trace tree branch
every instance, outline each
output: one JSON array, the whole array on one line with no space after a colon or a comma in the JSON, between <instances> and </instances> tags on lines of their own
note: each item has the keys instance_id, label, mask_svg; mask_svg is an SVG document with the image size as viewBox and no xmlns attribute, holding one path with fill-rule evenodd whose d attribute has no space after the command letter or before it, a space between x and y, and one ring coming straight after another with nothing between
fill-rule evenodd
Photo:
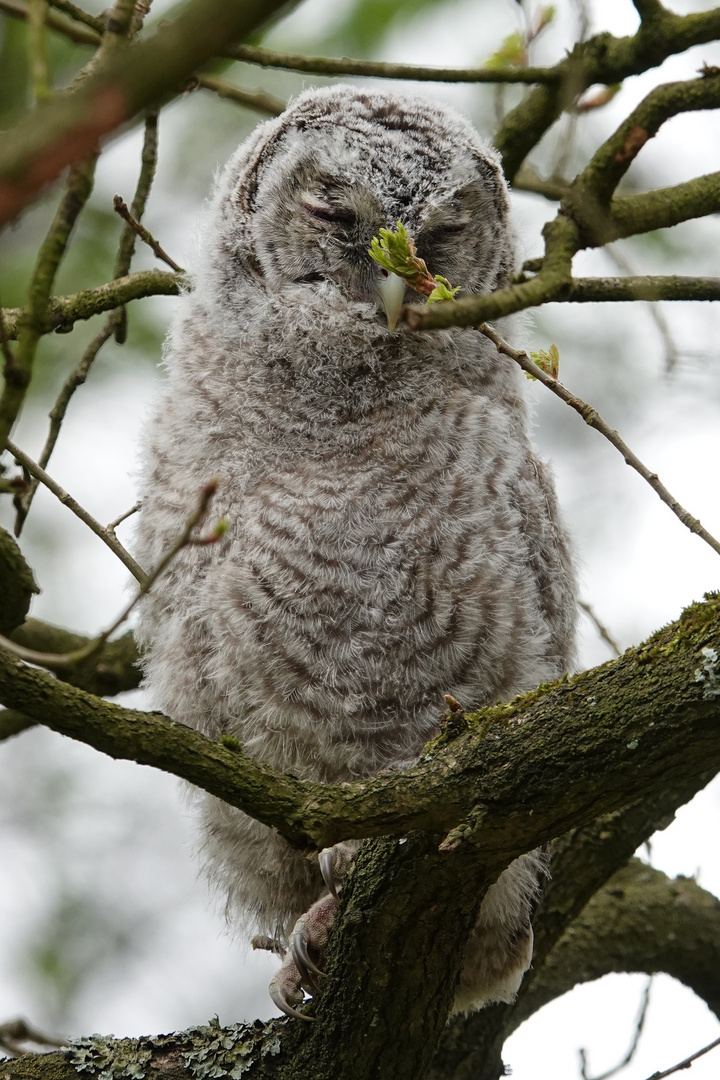
<instances>
[{"instance_id":1,"label":"tree branch","mask_svg":"<svg viewBox=\"0 0 720 1080\"><path fill-rule=\"evenodd\" d=\"M622 38L602 33L576 45L570 54L553 69L560 78L555 84L533 88L520 104L506 115L494 141L502 155L505 174L511 182L522 162L559 115L577 96L594 83L613 85L662 63L668 56L680 53L694 45L716 40L720 35L720 7L710 11L682 16L666 11L659 17L642 24L636 35Z\"/></svg>"},{"instance_id":2,"label":"tree branch","mask_svg":"<svg viewBox=\"0 0 720 1080\"><path fill-rule=\"evenodd\" d=\"M57 270L64 255L72 229L92 189L96 160L93 155L84 162L72 168L68 177L64 194L49 230L39 250L29 290L28 304L18 324L18 345L12 366L5 365L5 383L0 400L0 453L3 448L22 407L31 378L37 348L47 316L50 294ZM45 110L52 105L46 102Z\"/></svg>"},{"instance_id":3,"label":"tree branch","mask_svg":"<svg viewBox=\"0 0 720 1080\"><path fill-rule=\"evenodd\" d=\"M610 204L610 216L600 233L582 236L581 247L597 247L613 240L656 230L669 228L684 221L720 212L720 171L698 177L683 183L638 194L615 197Z\"/></svg>"},{"instance_id":4,"label":"tree branch","mask_svg":"<svg viewBox=\"0 0 720 1080\"><path fill-rule=\"evenodd\" d=\"M691 81L664 84L652 90L596 152L586 168L576 177L562 201L563 211L573 217L580 227L582 236L599 237L607 235L608 219L611 215L610 200L615 189L643 146L652 138L667 119L682 112L717 108L720 104L720 71Z\"/></svg>"},{"instance_id":5,"label":"tree branch","mask_svg":"<svg viewBox=\"0 0 720 1080\"><path fill-rule=\"evenodd\" d=\"M103 16L94 16L73 3L69 0L48 0L49 6L62 11L71 18L95 30L98 34L102 34L105 24L105 20Z\"/></svg>"},{"instance_id":6,"label":"tree branch","mask_svg":"<svg viewBox=\"0 0 720 1080\"><path fill-rule=\"evenodd\" d=\"M9 220L66 166L94 152L100 139L166 94L177 95L195 69L220 52L229 40L242 39L283 6L283 0L192 0L184 5L178 5L150 36L110 57L86 78L55 98L30 123L23 121L5 133L0 158L0 223Z\"/></svg>"},{"instance_id":7,"label":"tree branch","mask_svg":"<svg viewBox=\"0 0 720 1080\"><path fill-rule=\"evenodd\" d=\"M663 5L657 0L633 0L633 4L637 11L640 17L642 22L650 22L659 18L668 13Z\"/></svg>"},{"instance_id":8,"label":"tree branch","mask_svg":"<svg viewBox=\"0 0 720 1080\"><path fill-rule=\"evenodd\" d=\"M280 115L285 109L287 104L283 99L264 91L252 91L223 79L200 74L194 81L197 87L207 89L221 98L230 100L244 107L273 116Z\"/></svg>"},{"instance_id":9,"label":"tree branch","mask_svg":"<svg viewBox=\"0 0 720 1080\"><path fill-rule=\"evenodd\" d=\"M572 393L558 380L532 361L526 352L513 349L490 325L482 324L478 329L494 343L498 351L514 359L527 374L538 381L577 412L587 425L601 433L621 454L626 463L641 476L688 530L697 535L720 556L720 542L701 525L700 521L693 516L677 501L660 480L657 474L650 471L618 434L599 415L595 409Z\"/></svg>"},{"instance_id":10,"label":"tree branch","mask_svg":"<svg viewBox=\"0 0 720 1080\"><path fill-rule=\"evenodd\" d=\"M575 984L594 980L612 972L667 973L693 989L720 1019L720 900L688 878L669 879L660 872L634 858L628 866L618 872L590 900L582 912L572 923L572 932L563 936L548 957L540 974L518 1008L517 1025L549 1001L568 991Z\"/></svg>"},{"instance_id":11,"label":"tree branch","mask_svg":"<svg viewBox=\"0 0 720 1080\"><path fill-rule=\"evenodd\" d=\"M187 275L155 269L136 272L98 286L63 297L50 298L42 327L42 333L70 331L76 321L83 321L137 299L158 295L177 296L188 281ZM9 308L4 311L8 341L17 338L20 323L25 312L25 308Z\"/></svg>"},{"instance_id":12,"label":"tree branch","mask_svg":"<svg viewBox=\"0 0 720 1080\"><path fill-rule=\"evenodd\" d=\"M572 987L575 982L595 979L611 970L668 972L717 1006L720 989L719 980L720 902L688 879L673 880L635 860L594 897L553 952L524 1011L524 1018ZM328 1043L328 1024L303 1025L274 1020L266 1024L234 1025L221 1030L215 1021L208 1028L192 1028L188 1032L137 1040L115 1040L98 1036L76 1040L69 1050L48 1055L29 1055L3 1066L9 1080L39 1080L51 1074L58 1080L74 1080L78 1070L93 1078L113 1062L139 1076L169 1075L170 1080L190 1080L197 1077L196 1060L219 1075L228 1075L241 1050L244 1069L256 1065L261 1075L286 1080L306 1075L307 1059L313 1054L313 1076L319 1080L340 1075L326 1055L318 1054L321 1039ZM422 1071L408 1072L405 1060L395 1061L391 1052L377 1060L370 1054L357 1055L352 1077L399 1078L422 1075ZM432 1071L433 1080L488 1079L492 1072L456 1071L451 1068ZM398 1057L412 1041L417 1046L423 1036L412 1034L406 1012L404 1024L398 1026L395 1046ZM364 928L360 910L347 903L343 938L353 937L347 930ZM351 983L367 961L367 953L351 956ZM388 878L395 862L408 859L397 845L391 861L382 870ZM343 1035L334 1045L343 1058L342 1046L350 1042L347 1023ZM363 1028L366 1017L357 1016L351 1028ZM411 981L408 970L401 970L400 980ZM405 938L393 927L394 941ZM420 975L415 962L412 966L415 979ZM412 1004L400 1002L401 1010Z\"/></svg>"},{"instance_id":13,"label":"tree branch","mask_svg":"<svg viewBox=\"0 0 720 1080\"><path fill-rule=\"evenodd\" d=\"M139 653L132 631L128 631L120 637L105 644L102 655L90 664L84 664L57 672L57 678L92 694L107 697L138 688L143 677L139 665ZM33 652L48 653L61 655L80 651L88 648L94 639L34 618L28 618L8 635L14 643Z\"/></svg>"},{"instance_id":14,"label":"tree branch","mask_svg":"<svg viewBox=\"0 0 720 1080\"><path fill-rule=\"evenodd\" d=\"M646 301L699 301L720 300L720 277L687 277L675 275L629 275L621 277L589 278L573 278L570 291L564 298L564 302L621 302L641 300Z\"/></svg>"},{"instance_id":15,"label":"tree branch","mask_svg":"<svg viewBox=\"0 0 720 1080\"><path fill-rule=\"evenodd\" d=\"M544 227L546 252L540 263L540 270L532 279L522 278L518 283L488 294L477 294L430 305L408 305L403 310L403 320L414 330L444 328L452 326L477 326L532 307L569 300L630 298L622 293L633 286L598 286L595 295L591 295L593 279L579 279L579 287L573 296L576 284L571 275L572 257L581 248L597 247L614 240L646 232L670 227L683 221L720 211L720 172L698 177L685 183L632 196L618 196L611 200L609 213L593 223L594 231L581 233L580 227L561 209L556 218ZM692 279L658 279L667 282L669 293L675 291L678 299L692 299L693 295L684 295L684 288L693 293ZM708 298L716 297L714 279L705 279L708 292ZM603 279L609 281L622 281L626 279Z\"/></svg>"},{"instance_id":16,"label":"tree branch","mask_svg":"<svg viewBox=\"0 0 720 1080\"><path fill-rule=\"evenodd\" d=\"M406 833L410 829L449 831L483 802L482 830L467 834L465 842L482 849L487 866L496 865L574 827L579 827L681 778L704 776L720 764L720 666L712 656L720 652L720 600L715 596L687 610L681 619L617 661L468 718L466 730L457 738L443 737L430 747L417 767L396 776L367 779L351 785L326 786L281 775L247 758L235 743L217 743L169 719L116 706L58 682L44 672L27 668L6 653L0 653L0 702L114 757L132 759L179 775L273 827L298 847L320 848L346 838Z\"/></svg>"},{"instance_id":17,"label":"tree branch","mask_svg":"<svg viewBox=\"0 0 720 1080\"><path fill-rule=\"evenodd\" d=\"M676 809L687 802L713 778L713 772L693 778L685 778L658 789L652 795L632 803L622 810L603 815L590 825L571 830L551 845L551 875L534 920L535 942L532 968L525 977L515 1005L494 1005L468 1016L453 1018L443 1036L428 1080L475 1080L479 1077L496 1077L502 1075L502 1051L504 1043L523 1021L526 995L532 994L536 982L542 979L545 960L591 898L617 871L622 869L640 845L659 829L664 829L672 822Z\"/></svg>"},{"instance_id":18,"label":"tree branch","mask_svg":"<svg viewBox=\"0 0 720 1080\"><path fill-rule=\"evenodd\" d=\"M247 45L233 45L224 49L222 55L240 61L263 66L331 76L336 75L453 83L554 83L560 77L555 68L533 67L477 68L442 68L341 58L314 57L274 51Z\"/></svg>"},{"instance_id":19,"label":"tree branch","mask_svg":"<svg viewBox=\"0 0 720 1080\"><path fill-rule=\"evenodd\" d=\"M46 23L47 27L61 33L78 44L97 46L101 37L102 29L89 29L75 22L56 15L51 11L47 13ZM0 0L0 11L12 17L26 21L29 14L27 5L19 0ZM51 6L60 7L56 2Z\"/></svg>"},{"instance_id":20,"label":"tree branch","mask_svg":"<svg viewBox=\"0 0 720 1080\"><path fill-rule=\"evenodd\" d=\"M118 558L142 585L146 576L143 570L119 541L116 536L104 527L39 466L12 442L7 439L6 444L8 450L30 475L36 478L55 495L62 504L66 506L95 533Z\"/></svg>"}]
</instances>

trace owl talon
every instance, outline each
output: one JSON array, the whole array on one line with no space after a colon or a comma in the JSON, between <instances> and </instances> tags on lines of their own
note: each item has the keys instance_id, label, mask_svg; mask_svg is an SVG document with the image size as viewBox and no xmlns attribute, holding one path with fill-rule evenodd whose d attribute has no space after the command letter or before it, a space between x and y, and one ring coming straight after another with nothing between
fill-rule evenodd
<instances>
[{"instance_id":1,"label":"owl talon","mask_svg":"<svg viewBox=\"0 0 720 1080\"><path fill-rule=\"evenodd\" d=\"M334 867L333 848L325 848L320 853L318 858L319 866L324 882L332 896L337 900L338 896Z\"/></svg>"},{"instance_id":2,"label":"owl talon","mask_svg":"<svg viewBox=\"0 0 720 1080\"><path fill-rule=\"evenodd\" d=\"M275 986L271 983L269 989L269 996L277 1008L284 1014L289 1017L311 1022L315 1021L314 1017L301 1013L290 1005L285 999L279 987Z\"/></svg>"},{"instance_id":3,"label":"owl talon","mask_svg":"<svg viewBox=\"0 0 720 1080\"><path fill-rule=\"evenodd\" d=\"M290 947L292 958L297 968L303 982L307 981L313 983L312 975L323 976L325 973L318 968L311 958L309 952L308 943L302 932L296 930L292 935Z\"/></svg>"},{"instance_id":4,"label":"owl talon","mask_svg":"<svg viewBox=\"0 0 720 1080\"><path fill-rule=\"evenodd\" d=\"M338 887L346 875L355 854L356 846L341 842L331 847L325 848L319 853L318 860L320 870L325 884L334 900L338 900Z\"/></svg>"}]
</instances>

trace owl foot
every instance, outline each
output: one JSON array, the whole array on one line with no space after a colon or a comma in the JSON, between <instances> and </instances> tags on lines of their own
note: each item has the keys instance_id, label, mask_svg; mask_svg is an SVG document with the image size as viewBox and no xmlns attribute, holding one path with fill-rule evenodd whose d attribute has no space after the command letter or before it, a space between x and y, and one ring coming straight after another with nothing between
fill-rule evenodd
<instances>
[{"instance_id":1,"label":"owl foot","mask_svg":"<svg viewBox=\"0 0 720 1080\"><path fill-rule=\"evenodd\" d=\"M286 1015L307 1021L314 1019L298 1011L297 1006L302 1004L305 990L317 990L317 978L324 975L317 963L327 943L329 931L334 919L337 902L334 896L324 896L297 920L290 937L290 947L279 970L270 982L269 994L277 1008Z\"/></svg>"},{"instance_id":2,"label":"owl foot","mask_svg":"<svg viewBox=\"0 0 720 1080\"><path fill-rule=\"evenodd\" d=\"M356 847L346 843L341 842L331 847L323 849L318 856L319 865L323 879L331 895L336 899L338 898L338 886L344 878L355 855Z\"/></svg>"}]
</instances>

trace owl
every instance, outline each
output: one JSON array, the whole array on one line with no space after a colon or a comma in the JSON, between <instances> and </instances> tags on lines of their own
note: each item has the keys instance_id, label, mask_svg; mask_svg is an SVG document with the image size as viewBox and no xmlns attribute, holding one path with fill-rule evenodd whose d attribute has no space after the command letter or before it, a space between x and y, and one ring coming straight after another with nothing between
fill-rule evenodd
<instances>
[{"instance_id":1,"label":"owl","mask_svg":"<svg viewBox=\"0 0 720 1080\"><path fill-rule=\"evenodd\" d=\"M445 693L472 708L511 698L567 671L572 658L576 606L573 567L551 480L530 446L522 372L471 327L421 333L395 325L402 303L421 299L370 259L368 250L378 230L402 220L429 268L471 294L505 286L516 264L508 195L496 153L459 113L422 98L336 85L303 92L280 117L261 124L221 170L201 222L192 289L182 299L166 344L167 385L145 436L139 561L152 568L177 537L209 478L220 478L213 513L231 523L223 543L185 546L145 599L139 630L148 684L160 709L214 738L230 733L258 761L310 780L336 784L411 765L437 730ZM203 856L233 921L289 949L270 990L280 1009L295 1016L332 917L337 885L355 847L341 844L311 862L272 830L208 795L201 795ZM454 1005L460 1011L514 998L533 951L531 917L544 867L537 852L515 860L485 895L470 939Z\"/></svg>"}]
</instances>

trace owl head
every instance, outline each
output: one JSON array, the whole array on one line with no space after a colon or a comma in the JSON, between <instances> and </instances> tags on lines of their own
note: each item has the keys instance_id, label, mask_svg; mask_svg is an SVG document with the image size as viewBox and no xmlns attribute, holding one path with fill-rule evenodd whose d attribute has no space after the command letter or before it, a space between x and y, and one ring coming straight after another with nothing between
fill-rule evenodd
<instances>
[{"instance_id":1,"label":"owl head","mask_svg":"<svg viewBox=\"0 0 720 1080\"><path fill-rule=\"evenodd\" d=\"M459 113L419 97L336 85L302 92L281 116L261 125L236 152L218 178L201 233L207 238L196 284L228 311L248 302L248 288L281 297L284 291L296 301L301 289L310 301L365 312L368 304L382 321L382 305L421 301L419 296L396 283L388 290L387 275L368 255L372 237L401 219L433 274L442 274L466 293L489 291L505 283L515 264L507 192L497 154Z\"/></svg>"}]
</instances>

